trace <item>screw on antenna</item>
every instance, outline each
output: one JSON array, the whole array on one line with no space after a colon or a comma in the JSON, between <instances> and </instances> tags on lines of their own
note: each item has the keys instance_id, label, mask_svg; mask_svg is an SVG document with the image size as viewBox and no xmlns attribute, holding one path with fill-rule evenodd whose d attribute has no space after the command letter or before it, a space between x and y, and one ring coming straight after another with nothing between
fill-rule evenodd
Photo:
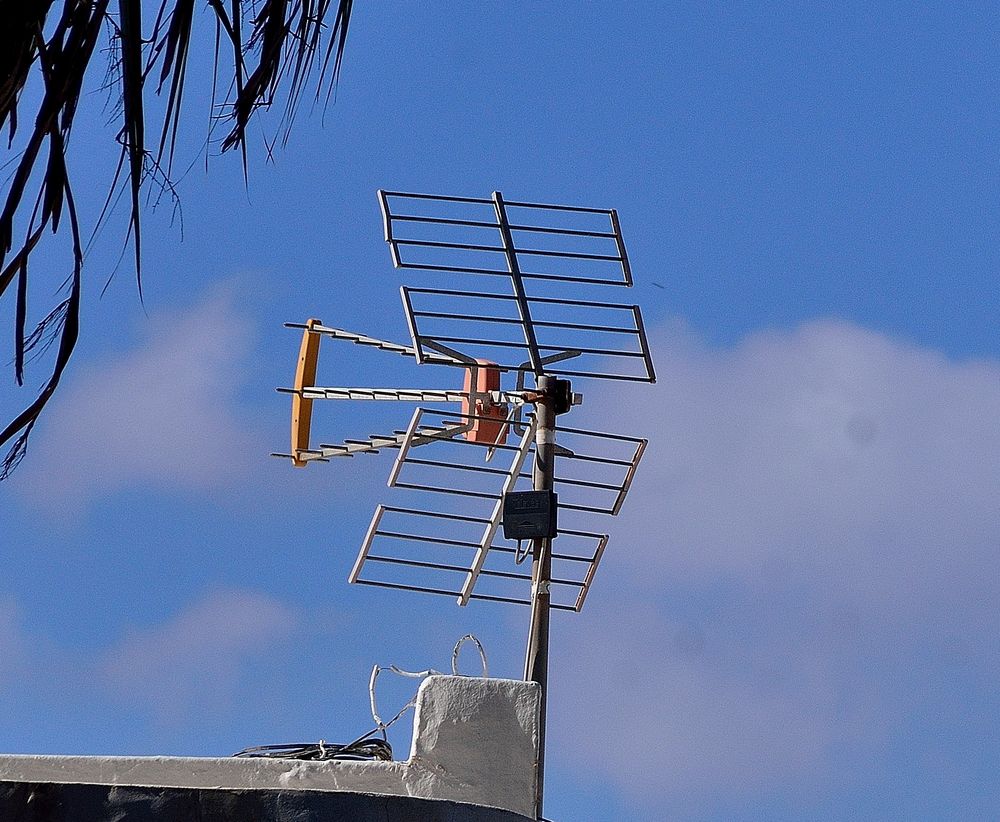
<instances>
[{"instance_id":1,"label":"screw on antenna","mask_svg":"<svg viewBox=\"0 0 1000 822\"><path fill-rule=\"evenodd\" d=\"M296 466L390 449L398 451L387 485L412 502L378 504L349 577L351 583L453 596L463 606L474 600L531 606L524 678L540 684L541 700L536 815L541 820L544 777L545 726L551 610L581 611L608 543L608 535L587 527L589 517L619 513L646 445L646 439L562 426L556 420L582 402L570 379L655 382L655 373L639 306L581 295L582 290L632 286L632 275L616 210L508 201L499 192L480 198L379 191L385 236L395 268L423 271L445 283L400 289L411 345L400 344L321 324L317 319L289 326L304 331L293 386L280 390L292 394L291 454L282 454ZM464 369L461 389L322 386L316 383L321 339L340 340L413 359L417 365L438 365ZM315 400L405 401L419 404L405 429L337 443L311 444L311 413ZM531 572L519 569L523 540L531 540Z\"/></svg>"}]
</instances>

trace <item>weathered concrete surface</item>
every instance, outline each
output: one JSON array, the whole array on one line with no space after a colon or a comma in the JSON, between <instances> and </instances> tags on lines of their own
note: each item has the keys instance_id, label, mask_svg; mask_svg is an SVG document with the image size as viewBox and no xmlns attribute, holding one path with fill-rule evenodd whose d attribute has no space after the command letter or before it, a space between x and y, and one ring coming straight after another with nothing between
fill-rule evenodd
<instances>
[{"instance_id":1,"label":"weathered concrete surface","mask_svg":"<svg viewBox=\"0 0 1000 822\"><path fill-rule=\"evenodd\" d=\"M452 802L406 797L319 791L223 790L77 784L0 782L0 818L5 822L374 822L529 822L525 816L498 809Z\"/></svg>"},{"instance_id":2,"label":"weathered concrete surface","mask_svg":"<svg viewBox=\"0 0 1000 822\"><path fill-rule=\"evenodd\" d=\"M0 782L80 784L236 791L328 791L415 797L493 807L530 817L533 812L537 761L539 686L521 681L433 675L424 680L418 692L411 757L405 762L304 761L236 758L0 756Z\"/></svg>"}]
</instances>

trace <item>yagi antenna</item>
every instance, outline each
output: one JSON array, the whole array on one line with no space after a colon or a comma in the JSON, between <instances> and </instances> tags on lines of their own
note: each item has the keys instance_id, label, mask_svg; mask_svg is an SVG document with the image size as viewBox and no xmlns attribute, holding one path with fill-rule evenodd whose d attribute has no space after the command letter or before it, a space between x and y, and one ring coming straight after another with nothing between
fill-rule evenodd
<instances>
[{"instance_id":1,"label":"yagi antenna","mask_svg":"<svg viewBox=\"0 0 1000 822\"><path fill-rule=\"evenodd\" d=\"M432 286L400 288L410 346L327 326L317 319L286 326L303 330L293 386L278 390L292 394L291 451L285 455L296 467L393 448L397 453L388 483L405 502L378 505L348 579L353 583L452 596L463 606L474 600L526 604L532 608L524 677L541 685L537 815L541 819L550 610L582 610L609 537L586 526L591 515L617 515L646 446L646 439L560 426L555 421L584 400L572 387L571 379L655 382L654 368L638 305L589 298L584 292L600 287L631 287L632 276L616 210L505 201L498 191L490 199L379 191L385 235L396 268L421 270L440 279ZM328 387L317 384L318 349L324 336L411 358L419 365L440 365L463 369L465 378L452 389L381 387ZM405 428L365 438L314 444L311 429L313 403L318 400L402 401L417 405Z\"/></svg>"}]
</instances>

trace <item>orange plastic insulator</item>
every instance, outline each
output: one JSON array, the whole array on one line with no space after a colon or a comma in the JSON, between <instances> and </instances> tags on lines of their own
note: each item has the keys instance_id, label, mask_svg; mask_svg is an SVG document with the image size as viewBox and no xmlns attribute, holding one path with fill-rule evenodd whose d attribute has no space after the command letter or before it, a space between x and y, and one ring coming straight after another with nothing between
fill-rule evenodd
<instances>
[{"instance_id":1,"label":"orange plastic insulator","mask_svg":"<svg viewBox=\"0 0 1000 822\"><path fill-rule=\"evenodd\" d=\"M463 434L468 441L498 445L505 432L506 421L503 406L491 404L488 392L500 390L500 371L496 364L487 360L477 359L475 364L467 367L464 384L464 392L467 396L462 399L462 414L478 417L469 421L471 428Z\"/></svg>"}]
</instances>

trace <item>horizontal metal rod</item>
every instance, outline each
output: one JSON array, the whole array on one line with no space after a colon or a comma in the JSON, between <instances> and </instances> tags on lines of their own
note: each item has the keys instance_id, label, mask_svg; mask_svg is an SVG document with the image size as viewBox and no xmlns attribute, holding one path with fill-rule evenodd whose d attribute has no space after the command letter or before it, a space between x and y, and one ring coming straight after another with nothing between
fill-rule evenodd
<instances>
[{"instance_id":1,"label":"horizontal metal rod","mask_svg":"<svg viewBox=\"0 0 1000 822\"><path fill-rule=\"evenodd\" d=\"M423 340L442 342L474 344L499 347L513 348L524 350L529 347L524 343L458 337L419 335L418 342ZM539 345L539 350L560 351L572 349L583 354L606 356L644 358L644 352L623 351L583 347L575 345L571 346Z\"/></svg>"},{"instance_id":2,"label":"horizontal metal rod","mask_svg":"<svg viewBox=\"0 0 1000 822\"><path fill-rule=\"evenodd\" d=\"M522 321L518 318L498 317L479 315L468 315L455 313L414 310L411 314L416 317L422 317L471 321L481 321L485 323L499 323L520 325ZM638 328L627 328L567 322L543 321L533 319L533 325L537 327L544 327L599 332L638 334Z\"/></svg>"},{"instance_id":3,"label":"horizontal metal rod","mask_svg":"<svg viewBox=\"0 0 1000 822\"><path fill-rule=\"evenodd\" d=\"M430 435L428 433L446 433L449 429L443 426L421 426L419 430L422 436ZM393 435L405 435L409 431L397 429L393 431Z\"/></svg>"},{"instance_id":4,"label":"horizontal metal rod","mask_svg":"<svg viewBox=\"0 0 1000 822\"><path fill-rule=\"evenodd\" d=\"M471 594L470 599L525 605L531 605L530 600L512 598L494 595L478 594ZM575 607L559 603L551 602L549 607L556 610L573 611L577 610Z\"/></svg>"},{"instance_id":5,"label":"horizontal metal rod","mask_svg":"<svg viewBox=\"0 0 1000 822\"><path fill-rule=\"evenodd\" d=\"M398 268L453 273L510 276L510 272L483 268L407 262L400 260ZM549 281L568 282L602 285L625 286L625 281L616 279L549 274L538 272L521 272L521 278L526 279L533 279ZM399 243L393 239L392 243Z\"/></svg>"},{"instance_id":6,"label":"horizontal metal rod","mask_svg":"<svg viewBox=\"0 0 1000 822\"><path fill-rule=\"evenodd\" d=\"M496 421L496 418L484 415L470 414L465 414L454 411L446 411L434 408L422 408L421 411L426 415L434 415L442 417L455 418L466 421L471 420L479 420ZM512 393L519 393L517 392L509 392Z\"/></svg>"},{"instance_id":7,"label":"horizontal metal rod","mask_svg":"<svg viewBox=\"0 0 1000 822\"><path fill-rule=\"evenodd\" d=\"M484 569L480 571L480 575L501 578L527 581L531 580L531 574L520 574ZM553 585L562 585L576 587L583 587L585 583L578 581L553 578L549 581Z\"/></svg>"},{"instance_id":8,"label":"horizontal metal rod","mask_svg":"<svg viewBox=\"0 0 1000 822\"><path fill-rule=\"evenodd\" d=\"M632 460L626 460L574 453L572 454L561 454L559 457L560 461L565 460L577 460L587 462L593 462L624 467L632 465Z\"/></svg>"},{"instance_id":9,"label":"horizontal metal rod","mask_svg":"<svg viewBox=\"0 0 1000 822\"><path fill-rule=\"evenodd\" d=\"M463 446L477 446L506 451L520 451L519 447L500 443L478 442L470 440L428 434L424 438L439 441L451 442Z\"/></svg>"},{"instance_id":10,"label":"horizontal metal rod","mask_svg":"<svg viewBox=\"0 0 1000 822\"><path fill-rule=\"evenodd\" d=\"M448 596L458 597L460 593L444 590L421 586L376 581L358 578L354 583L375 587ZM478 600L512 604L527 605L531 603L527 600L493 595L473 593L469 598ZM557 603L552 603L550 607L557 610L576 611L576 607Z\"/></svg>"},{"instance_id":11,"label":"horizontal metal rod","mask_svg":"<svg viewBox=\"0 0 1000 822\"><path fill-rule=\"evenodd\" d=\"M560 502L558 507L562 508L598 514L614 515L614 508L605 508L597 506L591 506L569 503L564 503Z\"/></svg>"},{"instance_id":12,"label":"horizontal metal rod","mask_svg":"<svg viewBox=\"0 0 1000 822\"><path fill-rule=\"evenodd\" d=\"M295 455L275 452L271 452L270 456L279 458L294 459L301 459L301 457L296 457ZM308 460L329 463L330 459L323 457L312 457Z\"/></svg>"},{"instance_id":13,"label":"horizontal metal rod","mask_svg":"<svg viewBox=\"0 0 1000 822\"><path fill-rule=\"evenodd\" d=\"M430 562L404 559L369 554L367 558L368 561L422 568L460 573L468 573L468 568L460 566L456 566Z\"/></svg>"},{"instance_id":14,"label":"horizontal metal rod","mask_svg":"<svg viewBox=\"0 0 1000 822\"><path fill-rule=\"evenodd\" d=\"M478 466L473 466L441 461L417 459L407 457L406 462L408 464L421 465L448 469L461 470L497 475L505 475L510 474L508 470ZM519 474L523 477L527 477L531 474Z\"/></svg>"},{"instance_id":15,"label":"horizontal metal rod","mask_svg":"<svg viewBox=\"0 0 1000 822\"><path fill-rule=\"evenodd\" d=\"M460 596L457 592L421 586L376 581L358 578L354 583L375 587L456 597ZM473 593L470 598L475 600L524 605L531 604L528 600L493 595ZM550 607L557 610L576 611L576 607L558 603L552 603Z\"/></svg>"},{"instance_id":16,"label":"horizontal metal rod","mask_svg":"<svg viewBox=\"0 0 1000 822\"><path fill-rule=\"evenodd\" d=\"M554 482L569 485L606 490L620 491L622 485L618 484L612 484L566 478L558 476L554 478Z\"/></svg>"},{"instance_id":17,"label":"horizontal metal rod","mask_svg":"<svg viewBox=\"0 0 1000 822\"><path fill-rule=\"evenodd\" d=\"M391 437L384 435L373 435L365 440L347 439L342 443L321 443L319 452L325 456L337 456L344 455L349 456L355 453L360 453L366 450L371 453L378 453L375 449L384 448L400 448L405 440L405 433L398 433ZM419 438L431 438L437 440L451 440L449 436L432 436L428 434L428 430L435 432L442 431L447 433L448 429L418 429L416 433ZM326 454L328 450L344 451L344 454ZM360 449L351 447L352 445L366 447Z\"/></svg>"},{"instance_id":18,"label":"horizontal metal rod","mask_svg":"<svg viewBox=\"0 0 1000 822\"><path fill-rule=\"evenodd\" d=\"M522 599L510 597L506 597L497 595L479 594L471 594L470 599L504 603L524 605L529 605L530 601L526 599Z\"/></svg>"},{"instance_id":19,"label":"horizontal metal rod","mask_svg":"<svg viewBox=\"0 0 1000 822\"><path fill-rule=\"evenodd\" d=\"M593 557L584 557L573 555L553 553L552 558L556 560L570 561L586 563L592 563ZM501 546L493 545L489 550L496 551L501 553L518 554L517 549Z\"/></svg>"},{"instance_id":20,"label":"horizontal metal rod","mask_svg":"<svg viewBox=\"0 0 1000 822\"><path fill-rule=\"evenodd\" d=\"M459 592L405 584L384 582L357 578L354 583L399 590L427 593L458 597Z\"/></svg>"},{"instance_id":21,"label":"horizontal metal rod","mask_svg":"<svg viewBox=\"0 0 1000 822\"><path fill-rule=\"evenodd\" d=\"M599 254L586 252L572 252L548 250L537 249L515 248L516 253L537 256L599 261L614 262L622 263L621 257L614 255Z\"/></svg>"},{"instance_id":22,"label":"horizontal metal rod","mask_svg":"<svg viewBox=\"0 0 1000 822\"><path fill-rule=\"evenodd\" d=\"M496 578L509 579L521 581L530 581L531 577L530 574L506 572L487 569L483 569L479 572L481 576L487 576Z\"/></svg>"},{"instance_id":23,"label":"horizontal metal rod","mask_svg":"<svg viewBox=\"0 0 1000 822\"><path fill-rule=\"evenodd\" d=\"M411 541L427 542L455 547L470 548L474 549L479 547L479 543L451 539L440 537L433 537L424 535L390 531L376 530L373 536L381 536L389 538Z\"/></svg>"},{"instance_id":24,"label":"horizontal metal rod","mask_svg":"<svg viewBox=\"0 0 1000 822\"><path fill-rule=\"evenodd\" d=\"M452 241L445 241L414 239L397 239L393 240L396 245L423 248L434 248L496 253L506 253L506 249L502 247ZM621 256L584 252L561 251L544 249L521 248L515 246L514 251L519 254L548 257L613 262L622 263Z\"/></svg>"},{"instance_id":25,"label":"horizontal metal rod","mask_svg":"<svg viewBox=\"0 0 1000 822\"><path fill-rule=\"evenodd\" d=\"M409 402L458 403L470 397L470 392L447 389L392 389L378 388L307 386L300 390L294 389L275 389L282 393L299 394L311 399L353 400L370 401L405 401ZM487 394L499 405L508 404L524 405L534 400L534 392L494 390L496 391L476 392L476 396ZM395 431L396 435L406 433L405 431Z\"/></svg>"},{"instance_id":26,"label":"horizontal metal rod","mask_svg":"<svg viewBox=\"0 0 1000 822\"><path fill-rule=\"evenodd\" d=\"M557 533L561 536L576 536L586 538L601 539L606 537L607 535L594 532L589 532L560 528Z\"/></svg>"},{"instance_id":27,"label":"horizontal metal rod","mask_svg":"<svg viewBox=\"0 0 1000 822\"><path fill-rule=\"evenodd\" d=\"M284 323L285 327L291 328L304 329L316 334L323 334L338 339L414 358L418 357L416 349L406 346L331 327L316 325L311 326L299 323ZM421 352L420 358L422 362L434 364L457 365L465 367L466 363L456 361L449 357ZM509 369L505 366L495 366L501 371L506 373Z\"/></svg>"},{"instance_id":28,"label":"horizontal metal rod","mask_svg":"<svg viewBox=\"0 0 1000 822\"><path fill-rule=\"evenodd\" d=\"M420 317L476 321L501 323L517 325L521 325L522 321L518 318L504 317L494 317L483 315L470 315L455 313L451 313L440 311L430 311L412 310L412 316L416 317ZM533 324L539 325L538 321Z\"/></svg>"},{"instance_id":29,"label":"horizontal metal rod","mask_svg":"<svg viewBox=\"0 0 1000 822\"><path fill-rule=\"evenodd\" d=\"M653 382L654 380L649 376L639 376L609 373L595 372L563 371L554 371L550 370L545 373L555 376L566 377L574 377L600 379L635 382Z\"/></svg>"},{"instance_id":30,"label":"horizontal metal rod","mask_svg":"<svg viewBox=\"0 0 1000 822\"><path fill-rule=\"evenodd\" d=\"M601 308L633 311L638 307L633 304L601 302L560 298L527 296L529 303L539 303ZM513 301L515 297L511 295L486 292L474 292L435 288L419 288L405 287L407 291L412 294L422 293L449 296L455 296Z\"/></svg>"},{"instance_id":31,"label":"horizontal metal rod","mask_svg":"<svg viewBox=\"0 0 1000 822\"><path fill-rule=\"evenodd\" d=\"M472 497L495 500L501 499L499 494L488 494L464 490L440 488L440 487L422 485L411 483L397 482L395 487L404 488L435 493L441 493Z\"/></svg>"},{"instance_id":32,"label":"horizontal metal rod","mask_svg":"<svg viewBox=\"0 0 1000 822\"><path fill-rule=\"evenodd\" d=\"M435 200L447 202L457 202L481 204L492 205L492 200L488 199L477 198L448 195L438 195L419 193L403 192L382 190L383 196L425 200Z\"/></svg>"},{"instance_id":33,"label":"horizontal metal rod","mask_svg":"<svg viewBox=\"0 0 1000 822\"><path fill-rule=\"evenodd\" d=\"M474 267L452 266L437 264L421 264L403 261L401 260L398 267L404 269L412 269L453 273L493 275L497 275L509 277L509 272L505 270L497 270ZM396 243L399 241L392 241Z\"/></svg>"},{"instance_id":34,"label":"horizontal metal rod","mask_svg":"<svg viewBox=\"0 0 1000 822\"><path fill-rule=\"evenodd\" d=\"M645 441L644 438L583 429L579 429L561 426L559 429L560 433L568 433L598 438L607 439L632 443L637 445Z\"/></svg>"},{"instance_id":35,"label":"horizontal metal rod","mask_svg":"<svg viewBox=\"0 0 1000 822\"><path fill-rule=\"evenodd\" d=\"M537 226L519 225L511 224L509 228L513 231L520 231L555 234L559 235L614 239L616 236L613 232L593 231L578 229L569 229L546 226Z\"/></svg>"},{"instance_id":36,"label":"horizontal metal rod","mask_svg":"<svg viewBox=\"0 0 1000 822\"><path fill-rule=\"evenodd\" d=\"M412 239L395 239L394 242L398 245L416 247L439 248L501 253L505 253L505 249L501 247L467 243Z\"/></svg>"},{"instance_id":37,"label":"horizontal metal rod","mask_svg":"<svg viewBox=\"0 0 1000 822\"><path fill-rule=\"evenodd\" d=\"M392 214L390 219L397 221L441 225L448 225L478 228L499 229L499 225L494 221L490 221L401 214ZM510 230L517 231L603 239L617 239L617 235L613 232L583 230L544 226L520 225L510 224Z\"/></svg>"},{"instance_id":38,"label":"horizontal metal rod","mask_svg":"<svg viewBox=\"0 0 1000 822\"><path fill-rule=\"evenodd\" d=\"M391 215L391 218L396 221L412 222L445 225L450 225L499 229L499 225L494 221L484 221L416 215L400 215Z\"/></svg>"},{"instance_id":39,"label":"horizontal metal rod","mask_svg":"<svg viewBox=\"0 0 1000 822\"><path fill-rule=\"evenodd\" d=\"M594 208L590 207L568 206L553 204L548 204L524 202L514 202L505 200L505 205L512 207L564 211L580 213L605 214L610 217L611 209Z\"/></svg>"},{"instance_id":40,"label":"horizontal metal rod","mask_svg":"<svg viewBox=\"0 0 1000 822\"><path fill-rule=\"evenodd\" d=\"M437 512L393 506L383 506L383 510L387 512L391 512L438 518L451 519L476 523L483 524L490 522L490 518L474 517L442 512Z\"/></svg>"},{"instance_id":41,"label":"horizontal metal rod","mask_svg":"<svg viewBox=\"0 0 1000 822\"><path fill-rule=\"evenodd\" d=\"M381 190L383 197L397 197L401 198L450 202L457 202L492 205L493 201L489 199L458 196L452 195L438 195L421 193ZM611 209L536 203L505 201L505 205L513 207L564 211L582 213L589 213L610 215Z\"/></svg>"},{"instance_id":42,"label":"horizontal metal rod","mask_svg":"<svg viewBox=\"0 0 1000 822\"><path fill-rule=\"evenodd\" d=\"M636 354L634 357L642 356L647 367L647 375L639 375L621 374L609 372L600 372L557 370L546 368L546 373L552 376L563 377L575 377L617 381L655 383L655 376L651 375L648 369L649 360L643 355ZM521 363L496 363L490 367L494 367L504 373L515 372L531 373L532 369L529 364ZM448 360L441 360L438 364L467 368L466 365ZM573 352L573 356L578 356L579 349L552 348L565 353ZM427 336L419 339L432 339ZM429 361L425 356L424 362Z\"/></svg>"},{"instance_id":43,"label":"horizontal metal rod","mask_svg":"<svg viewBox=\"0 0 1000 822\"><path fill-rule=\"evenodd\" d=\"M601 483L557 476L553 478L554 482L574 486L595 488L605 490L620 491L622 486L618 484ZM518 478L529 479L532 477L532 473L521 473ZM626 465L632 465L629 461ZM502 471L499 473L507 473Z\"/></svg>"},{"instance_id":44,"label":"horizontal metal rod","mask_svg":"<svg viewBox=\"0 0 1000 822\"><path fill-rule=\"evenodd\" d=\"M282 393L296 393L308 399L375 401L437 402L460 402L469 396L468 392L446 389L406 389L347 387L306 386L299 391L292 389L285 389Z\"/></svg>"},{"instance_id":45,"label":"horizontal metal rod","mask_svg":"<svg viewBox=\"0 0 1000 822\"><path fill-rule=\"evenodd\" d=\"M406 356L414 357L416 353L412 347L371 337L366 335L332 327L315 324L311 326L306 324L285 322L283 327L308 330L312 333L325 335L357 344L369 346Z\"/></svg>"}]
</instances>

